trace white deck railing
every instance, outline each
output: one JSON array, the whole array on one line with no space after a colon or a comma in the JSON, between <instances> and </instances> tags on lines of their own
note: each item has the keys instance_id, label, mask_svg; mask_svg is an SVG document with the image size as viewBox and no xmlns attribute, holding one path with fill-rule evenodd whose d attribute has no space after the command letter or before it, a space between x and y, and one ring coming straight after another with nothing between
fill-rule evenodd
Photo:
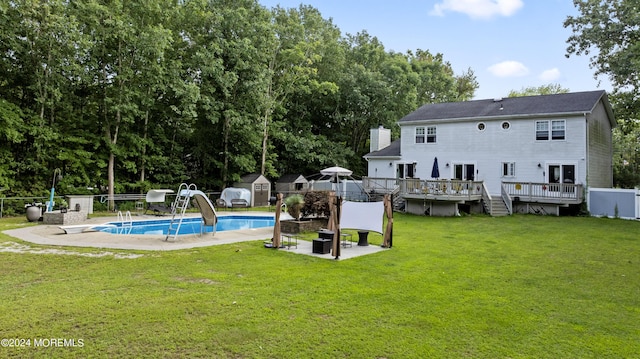
<instances>
[{"instance_id":1,"label":"white deck railing","mask_svg":"<svg viewBox=\"0 0 640 359\"><path fill-rule=\"evenodd\" d=\"M469 181L445 179L446 180L425 180L414 178L401 179L399 178L382 178L362 177L363 188L370 192L380 192L389 193L397 190L399 195L419 195L440 196L457 197L466 198L480 196L483 191L481 181Z\"/></svg>"},{"instance_id":2,"label":"white deck railing","mask_svg":"<svg viewBox=\"0 0 640 359\"><path fill-rule=\"evenodd\" d=\"M469 199L476 200L484 195L491 199L484 186L484 181L468 181L447 179L435 180L426 180L415 178L383 178L363 177L362 181L363 187L367 192L390 193L395 191L402 196L420 196L435 197L465 200ZM583 199L583 186L579 184L557 183L515 182L502 182L501 196L509 208L511 201L562 203L581 203Z\"/></svg>"},{"instance_id":3,"label":"white deck railing","mask_svg":"<svg viewBox=\"0 0 640 359\"><path fill-rule=\"evenodd\" d=\"M542 202L546 201L553 202L567 202L578 203L582 202L583 196L583 186L580 184L556 183L513 182L503 182L502 186L512 199L528 202Z\"/></svg>"}]
</instances>

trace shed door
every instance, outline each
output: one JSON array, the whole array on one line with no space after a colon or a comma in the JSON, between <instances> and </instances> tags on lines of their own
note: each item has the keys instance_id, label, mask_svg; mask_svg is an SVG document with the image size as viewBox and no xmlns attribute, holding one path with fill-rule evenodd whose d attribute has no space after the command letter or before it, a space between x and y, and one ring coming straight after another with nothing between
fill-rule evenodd
<instances>
[{"instance_id":1,"label":"shed door","mask_svg":"<svg viewBox=\"0 0 640 359\"><path fill-rule=\"evenodd\" d=\"M269 195L269 184L254 184L254 206L266 206L268 205Z\"/></svg>"}]
</instances>

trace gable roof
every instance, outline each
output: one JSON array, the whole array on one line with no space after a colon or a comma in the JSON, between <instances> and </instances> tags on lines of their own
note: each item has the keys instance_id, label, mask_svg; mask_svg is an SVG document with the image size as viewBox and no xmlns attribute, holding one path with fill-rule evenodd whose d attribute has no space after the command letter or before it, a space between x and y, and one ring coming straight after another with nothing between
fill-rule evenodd
<instances>
[{"instance_id":1,"label":"gable roof","mask_svg":"<svg viewBox=\"0 0 640 359\"><path fill-rule=\"evenodd\" d=\"M251 174L247 174L241 177L240 181L237 183L253 183L255 182L262 177L264 177L259 173L255 173Z\"/></svg>"},{"instance_id":2,"label":"gable roof","mask_svg":"<svg viewBox=\"0 0 640 359\"><path fill-rule=\"evenodd\" d=\"M597 105L602 100L613 128L616 124L605 90L594 91L506 98L492 100L492 99L445 103L426 104L399 120L400 125L413 123L445 120L450 121L460 121L472 119L488 119L537 117L571 115L581 115L592 112Z\"/></svg>"},{"instance_id":3,"label":"gable roof","mask_svg":"<svg viewBox=\"0 0 640 359\"><path fill-rule=\"evenodd\" d=\"M304 176L300 174L286 174L282 176L276 181L279 183L306 183L308 182Z\"/></svg>"},{"instance_id":4,"label":"gable roof","mask_svg":"<svg viewBox=\"0 0 640 359\"><path fill-rule=\"evenodd\" d=\"M401 143L400 139L394 141L388 146L380 150L371 152L363 156L364 158L375 157L401 157Z\"/></svg>"}]
</instances>

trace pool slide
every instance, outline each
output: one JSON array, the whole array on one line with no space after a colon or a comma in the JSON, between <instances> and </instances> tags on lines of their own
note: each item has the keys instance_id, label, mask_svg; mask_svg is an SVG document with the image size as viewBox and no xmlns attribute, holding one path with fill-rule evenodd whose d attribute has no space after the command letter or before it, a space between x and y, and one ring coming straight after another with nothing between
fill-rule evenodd
<instances>
[{"instance_id":1,"label":"pool slide","mask_svg":"<svg viewBox=\"0 0 640 359\"><path fill-rule=\"evenodd\" d=\"M200 210L205 226L215 226L217 222L217 215L214 207L212 203L206 195L206 194L199 190L189 190L189 196L193 198L196 202ZM185 195L182 192L181 195Z\"/></svg>"}]
</instances>

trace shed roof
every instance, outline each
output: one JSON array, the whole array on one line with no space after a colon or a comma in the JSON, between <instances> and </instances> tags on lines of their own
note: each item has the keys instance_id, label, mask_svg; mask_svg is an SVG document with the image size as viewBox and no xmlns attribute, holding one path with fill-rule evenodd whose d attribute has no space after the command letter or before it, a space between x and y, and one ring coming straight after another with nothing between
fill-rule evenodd
<instances>
[{"instance_id":1,"label":"shed roof","mask_svg":"<svg viewBox=\"0 0 640 359\"><path fill-rule=\"evenodd\" d=\"M279 183L306 183L308 182L304 176L300 174L286 174L282 176L276 181Z\"/></svg>"},{"instance_id":2,"label":"shed roof","mask_svg":"<svg viewBox=\"0 0 640 359\"><path fill-rule=\"evenodd\" d=\"M254 174L249 174L242 176L239 182L240 183L253 183L262 178L267 181L268 181L264 176L258 173L252 173Z\"/></svg>"},{"instance_id":3,"label":"shed roof","mask_svg":"<svg viewBox=\"0 0 640 359\"><path fill-rule=\"evenodd\" d=\"M605 90L593 91L518 97L512 97L500 99L491 99L444 103L426 104L399 120L400 125L418 122L439 122L443 120L452 121L460 121L472 119L487 119L539 117L570 115L581 115L592 112L598 103L602 100L613 128L616 124Z\"/></svg>"}]
</instances>

